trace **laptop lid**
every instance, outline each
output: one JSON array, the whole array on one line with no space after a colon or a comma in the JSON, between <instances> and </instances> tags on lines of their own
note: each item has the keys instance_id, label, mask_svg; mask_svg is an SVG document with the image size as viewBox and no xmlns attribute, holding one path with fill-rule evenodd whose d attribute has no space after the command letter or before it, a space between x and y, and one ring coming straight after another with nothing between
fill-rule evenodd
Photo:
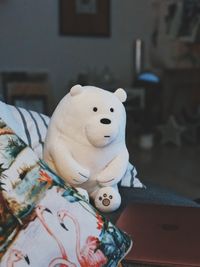
<instances>
[{"instance_id":1,"label":"laptop lid","mask_svg":"<svg viewBox=\"0 0 200 267\"><path fill-rule=\"evenodd\" d=\"M129 234L133 240L133 245L131 250L126 257L126 262L135 262L145 264L149 264L171 266L200 266L200 208L150 204L131 204L125 208L117 222L117 226Z\"/></svg>"}]
</instances>

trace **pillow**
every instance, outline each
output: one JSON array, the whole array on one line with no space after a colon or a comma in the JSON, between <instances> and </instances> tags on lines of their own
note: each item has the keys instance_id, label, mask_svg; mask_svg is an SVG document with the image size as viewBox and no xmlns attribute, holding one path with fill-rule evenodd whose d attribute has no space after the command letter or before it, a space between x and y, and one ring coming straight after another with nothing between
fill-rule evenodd
<instances>
[{"instance_id":1,"label":"pillow","mask_svg":"<svg viewBox=\"0 0 200 267\"><path fill-rule=\"evenodd\" d=\"M14 132L1 118L0 120L0 188L0 266L13 266L16 262L20 267L29 265L34 267L55 266L116 266L130 249L132 242L129 236L116 227L96 210L73 188L67 184L59 177L41 160L37 156Z\"/></svg>"}]
</instances>

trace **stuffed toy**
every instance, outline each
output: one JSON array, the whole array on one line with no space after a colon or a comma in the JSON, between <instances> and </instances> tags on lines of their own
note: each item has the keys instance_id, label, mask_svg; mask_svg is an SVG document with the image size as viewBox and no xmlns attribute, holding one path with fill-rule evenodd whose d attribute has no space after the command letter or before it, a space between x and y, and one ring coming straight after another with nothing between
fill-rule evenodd
<instances>
[{"instance_id":1,"label":"stuffed toy","mask_svg":"<svg viewBox=\"0 0 200 267\"><path fill-rule=\"evenodd\" d=\"M103 212L108 212L116 210L121 205L121 197L118 190L118 184L126 172L129 160L129 155L126 147L125 140L126 112L122 103L125 102L127 95L123 89L117 89L114 93L92 86L86 86L76 85L71 88L69 93L61 100L54 112L50 121L45 142L44 151L44 159L52 169L62 177L66 182L75 187L80 187L86 190L93 200L96 207Z\"/></svg>"}]
</instances>

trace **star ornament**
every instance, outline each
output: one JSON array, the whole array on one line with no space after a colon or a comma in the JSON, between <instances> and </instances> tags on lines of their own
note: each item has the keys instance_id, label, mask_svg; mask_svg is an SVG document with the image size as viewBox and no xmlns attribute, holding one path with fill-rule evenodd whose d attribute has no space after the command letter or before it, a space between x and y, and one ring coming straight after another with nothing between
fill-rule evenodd
<instances>
[{"instance_id":1,"label":"star ornament","mask_svg":"<svg viewBox=\"0 0 200 267\"><path fill-rule=\"evenodd\" d=\"M181 135L186 129L185 127L178 124L174 116L170 116L166 124L165 124L158 126L158 130L160 131L162 136L161 141L162 145L163 144L171 143L177 146L181 146Z\"/></svg>"}]
</instances>

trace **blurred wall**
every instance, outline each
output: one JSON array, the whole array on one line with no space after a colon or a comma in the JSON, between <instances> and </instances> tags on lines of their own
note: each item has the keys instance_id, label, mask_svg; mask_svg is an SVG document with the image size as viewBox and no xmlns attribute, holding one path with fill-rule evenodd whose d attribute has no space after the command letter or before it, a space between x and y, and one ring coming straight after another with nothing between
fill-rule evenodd
<instances>
[{"instance_id":1,"label":"blurred wall","mask_svg":"<svg viewBox=\"0 0 200 267\"><path fill-rule=\"evenodd\" d=\"M133 55L134 39L141 38L145 43L145 47L148 48L150 35L152 30L152 17L151 6L152 0L111 0L111 36L108 38L59 36L59 18L58 1L52 0L36 0L32 1L22 0L18 1L10 0L0 0L0 71L10 70L49 71L53 92L55 99L55 103L66 93L69 81L76 78L78 73L88 69L96 69L99 73L107 64L115 77L119 80L119 86L130 86L133 80L134 68ZM148 51L146 48L145 55L145 63L148 67Z\"/></svg>"}]
</instances>

